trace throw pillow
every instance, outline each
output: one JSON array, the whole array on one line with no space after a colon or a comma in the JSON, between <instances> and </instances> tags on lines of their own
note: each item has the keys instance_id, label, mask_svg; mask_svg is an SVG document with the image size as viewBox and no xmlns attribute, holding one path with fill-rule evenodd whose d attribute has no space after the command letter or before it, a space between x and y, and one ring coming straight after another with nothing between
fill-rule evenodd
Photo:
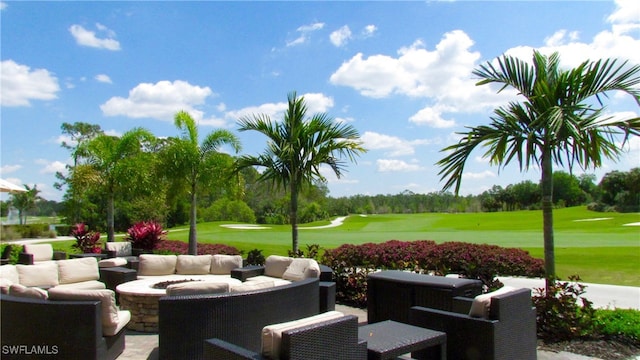
<instances>
[{"instance_id":1,"label":"throw pillow","mask_svg":"<svg viewBox=\"0 0 640 360\"><path fill-rule=\"evenodd\" d=\"M55 286L59 284L58 273L58 266L56 262L52 261L39 264L31 265L15 265L19 275L19 283L26 286L39 286L43 287L48 286Z\"/></svg>"},{"instance_id":2,"label":"throw pillow","mask_svg":"<svg viewBox=\"0 0 640 360\"><path fill-rule=\"evenodd\" d=\"M177 255L163 255L147 254L143 254L139 256L139 266L138 270L140 275L147 276L170 275L175 273L175 271L177 260Z\"/></svg>"},{"instance_id":3,"label":"throw pillow","mask_svg":"<svg viewBox=\"0 0 640 360\"><path fill-rule=\"evenodd\" d=\"M208 274L210 269L211 261L211 255L178 255L176 265L176 274L193 275L201 275Z\"/></svg>"},{"instance_id":4,"label":"throw pillow","mask_svg":"<svg viewBox=\"0 0 640 360\"><path fill-rule=\"evenodd\" d=\"M492 297L498 295L507 293L516 289L508 286L504 286L496 291L479 295L475 297L473 301L469 312L469 316L483 318L488 319L489 315Z\"/></svg>"},{"instance_id":5,"label":"throw pillow","mask_svg":"<svg viewBox=\"0 0 640 360\"><path fill-rule=\"evenodd\" d=\"M57 261L58 266L59 284L65 284L94 280L98 280L100 276L97 259L93 257L88 257L84 258L61 260Z\"/></svg>"},{"instance_id":6,"label":"throw pillow","mask_svg":"<svg viewBox=\"0 0 640 360\"><path fill-rule=\"evenodd\" d=\"M267 276L281 278L284 273L293 260L293 258L273 255L267 257L265 261L265 269L264 274Z\"/></svg>"},{"instance_id":7,"label":"throw pillow","mask_svg":"<svg viewBox=\"0 0 640 360\"><path fill-rule=\"evenodd\" d=\"M315 277L315 278L319 277L320 273L319 266L315 260L311 259L299 258L294 258L283 274L282 279L293 281L298 281L307 278Z\"/></svg>"},{"instance_id":8,"label":"throw pillow","mask_svg":"<svg viewBox=\"0 0 640 360\"><path fill-rule=\"evenodd\" d=\"M230 255L216 254L212 256L210 272L211 274L222 275L229 275L233 269L240 268L242 267L242 256L238 255Z\"/></svg>"}]
</instances>

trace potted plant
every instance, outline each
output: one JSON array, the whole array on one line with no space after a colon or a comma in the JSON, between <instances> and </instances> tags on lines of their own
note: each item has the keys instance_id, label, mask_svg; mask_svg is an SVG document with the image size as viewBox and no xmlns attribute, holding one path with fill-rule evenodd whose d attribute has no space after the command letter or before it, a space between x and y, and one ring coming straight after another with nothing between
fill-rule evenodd
<instances>
[{"instance_id":1,"label":"potted plant","mask_svg":"<svg viewBox=\"0 0 640 360\"><path fill-rule=\"evenodd\" d=\"M144 221L136 223L127 230L127 235L124 240L131 242L133 255L138 255L141 253L151 253L156 247L158 243L164 239L167 233L158 222L152 221Z\"/></svg>"},{"instance_id":2,"label":"potted plant","mask_svg":"<svg viewBox=\"0 0 640 360\"><path fill-rule=\"evenodd\" d=\"M71 246L78 249L84 253L101 253L100 236L100 232L89 231L87 226L83 223L76 223L72 228L71 235L75 237L76 243Z\"/></svg>"}]
</instances>

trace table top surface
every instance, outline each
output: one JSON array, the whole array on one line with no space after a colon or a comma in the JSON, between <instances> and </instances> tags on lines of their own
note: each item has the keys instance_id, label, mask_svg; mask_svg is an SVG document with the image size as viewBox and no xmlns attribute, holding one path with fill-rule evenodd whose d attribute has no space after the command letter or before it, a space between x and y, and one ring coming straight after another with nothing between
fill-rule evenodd
<instances>
[{"instance_id":1,"label":"table top surface","mask_svg":"<svg viewBox=\"0 0 640 360\"><path fill-rule=\"evenodd\" d=\"M359 338L367 341L367 348L370 351L388 356L399 356L415 350L420 350L435 345L446 343L446 334L438 331L423 328L394 321L388 320L359 327Z\"/></svg>"},{"instance_id":2,"label":"table top surface","mask_svg":"<svg viewBox=\"0 0 640 360\"><path fill-rule=\"evenodd\" d=\"M428 275L429 274L421 274L412 272L395 270L387 270L378 272L367 275L369 279L386 280L395 282L419 285L427 285L430 287L454 288L472 285L481 286L482 282L480 280Z\"/></svg>"},{"instance_id":3,"label":"table top surface","mask_svg":"<svg viewBox=\"0 0 640 360\"><path fill-rule=\"evenodd\" d=\"M102 258L106 258L107 256L107 254L97 253L82 253L80 254L71 254L70 253L69 258L82 258L89 257Z\"/></svg>"}]
</instances>

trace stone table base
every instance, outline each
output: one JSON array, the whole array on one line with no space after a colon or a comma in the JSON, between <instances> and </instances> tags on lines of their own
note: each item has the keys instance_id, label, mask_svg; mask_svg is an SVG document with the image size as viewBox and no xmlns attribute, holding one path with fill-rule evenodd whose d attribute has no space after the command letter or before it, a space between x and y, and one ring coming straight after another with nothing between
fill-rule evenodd
<instances>
[{"instance_id":1,"label":"stone table base","mask_svg":"<svg viewBox=\"0 0 640 360\"><path fill-rule=\"evenodd\" d=\"M158 332L158 306L160 296L146 295L142 295L138 294L134 295L128 294L120 294L120 308L123 310L129 310L131 313L131 319L127 326L128 329L141 332Z\"/></svg>"}]
</instances>

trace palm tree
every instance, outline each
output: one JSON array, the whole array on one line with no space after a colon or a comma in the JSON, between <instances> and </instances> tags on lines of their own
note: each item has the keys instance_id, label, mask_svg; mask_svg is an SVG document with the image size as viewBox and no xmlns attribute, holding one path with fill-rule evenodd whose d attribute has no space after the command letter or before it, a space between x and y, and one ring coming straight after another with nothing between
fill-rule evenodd
<instances>
[{"instance_id":1,"label":"palm tree","mask_svg":"<svg viewBox=\"0 0 640 360\"><path fill-rule=\"evenodd\" d=\"M37 185L34 185L31 189L28 185L24 185L26 191L22 192L15 192L11 193L11 199L10 203L18 210L19 222L22 225L27 223L27 219L28 211L33 210L36 206L38 201L43 199L37 194L41 191L37 189Z\"/></svg>"},{"instance_id":2,"label":"palm tree","mask_svg":"<svg viewBox=\"0 0 640 360\"><path fill-rule=\"evenodd\" d=\"M266 114L246 116L239 119L240 131L256 130L269 138L266 150L259 156L244 155L237 160L236 168L238 171L246 167L257 166L266 168L258 177L258 181L267 181L290 192L290 221L292 229L292 249L294 254L298 254L298 233L297 218L298 196L302 186L309 185L316 179L325 180L320 171L320 165L327 164L339 178L345 169L345 163L339 158L344 155L351 161L355 161L355 157L366 150L362 148L357 130L349 125L335 122L325 113L316 114L306 120L307 107L303 97L297 97L295 92L288 94L288 107L282 122L275 122Z\"/></svg>"},{"instance_id":3,"label":"palm tree","mask_svg":"<svg viewBox=\"0 0 640 360\"><path fill-rule=\"evenodd\" d=\"M87 160L85 164L77 165L73 177L76 183L90 183L96 185L107 198L107 242L115 241L114 216L114 206L116 194L133 186L134 181L141 169L135 162L134 158L144 151L145 142L153 142L154 136L143 128L134 128L120 137L101 134L86 142L81 144L81 149L77 149Z\"/></svg>"},{"instance_id":4,"label":"palm tree","mask_svg":"<svg viewBox=\"0 0 640 360\"><path fill-rule=\"evenodd\" d=\"M220 166L216 161L216 156L222 154L218 151L222 145L229 144L237 153L241 148L241 144L235 135L229 131L221 129L216 130L208 134L200 145L198 141L198 128L193 118L187 112L181 111L174 116L174 124L182 133L181 137L170 139L165 158L169 165L165 169L170 177L187 184L190 198L189 254L197 255L197 235L196 231L197 211L197 191L199 186L207 183L211 176L220 170Z\"/></svg>"},{"instance_id":5,"label":"palm tree","mask_svg":"<svg viewBox=\"0 0 640 360\"><path fill-rule=\"evenodd\" d=\"M542 174L541 182L545 268L548 287L556 274L554 251L552 181L554 165L573 167L576 163L584 169L601 166L603 158L617 160L622 151L617 139L622 136L623 144L633 135L640 136L640 118L617 119L606 115L602 99L608 92L618 90L632 95L639 105L640 65L629 66L626 61L620 64L615 60L585 61L576 68L565 70L559 68L559 55L555 53L547 57L534 50L533 66L517 58L504 55L497 60L497 67L488 62L472 72L481 79L476 85L495 83L503 85L499 91L511 86L525 98L523 102L512 102L506 107L500 107L494 111L491 124L474 127L468 127L469 131L460 133L463 138L457 143L441 150L450 153L439 161L441 180L447 179L443 189L454 187L458 194L465 164L471 153L479 144L488 148L484 155L490 159L491 164L503 167L516 159L522 171L532 166L540 167Z\"/></svg>"}]
</instances>

